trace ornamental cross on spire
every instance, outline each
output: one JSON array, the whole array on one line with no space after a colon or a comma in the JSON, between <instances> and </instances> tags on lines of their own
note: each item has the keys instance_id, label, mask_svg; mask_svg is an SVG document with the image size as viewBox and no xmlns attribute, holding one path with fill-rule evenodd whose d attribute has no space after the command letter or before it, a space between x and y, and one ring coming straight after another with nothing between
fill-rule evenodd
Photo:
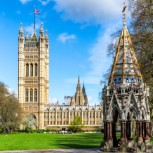
<instances>
[{"instance_id":1,"label":"ornamental cross on spire","mask_svg":"<svg viewBox=\"0 0 153 153\"><path fill-rule=\"evenodd\" d=\"M126 0L124 0L124 4L122 12L123 14L123 25L125 28L126 24L126 8L127 8L126 4Z\"/></svg>"}]
</instances>

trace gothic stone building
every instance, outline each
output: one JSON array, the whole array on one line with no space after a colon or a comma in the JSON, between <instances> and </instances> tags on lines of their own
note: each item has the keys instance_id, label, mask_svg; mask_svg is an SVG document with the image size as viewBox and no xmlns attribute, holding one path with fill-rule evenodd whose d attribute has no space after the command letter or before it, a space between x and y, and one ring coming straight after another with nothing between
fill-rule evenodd
<instances>
[{"instance_id":1,"label":"gothic stone building","mask_svg":"<svg viewBox=\"0 0 153 153\"><path fill-rule=\"evenodd\" d=\"M21 24L19 32L18 43L18 97L21 104L24 112L24 117L30 114L34 117L37 122L37 129L43 129L47 128L58 129L67 128L71 121L73 120L74 116L81 116L83 124L85 125L85 129L91 130L100 127L102 124L102 107L99 105L90 106L88 103L88 99L86 94L85 87L81 88L80 79L78 79L78 82L75 95L74 97L69 97L70 101L66 104L60 105L58 103L54 104L49 104L49 44L48 35L44 33L43 26L41 26L40 30L40 34L38 37L35 30L29 38L28 34L24 39L24 32Z\"/></svg>"}]
</instances>

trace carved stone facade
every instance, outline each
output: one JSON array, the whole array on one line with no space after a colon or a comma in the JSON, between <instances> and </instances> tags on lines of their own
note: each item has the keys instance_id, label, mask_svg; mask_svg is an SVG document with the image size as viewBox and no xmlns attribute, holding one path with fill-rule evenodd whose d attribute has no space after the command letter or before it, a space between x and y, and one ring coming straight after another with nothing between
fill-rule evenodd
<instances>
[{"instance_id":1,"label":"carved stone facade","mask_svg":"<svg viewBox=\"0 0 153 153\"><path fill-rule=\"evenodd\" d=\"M35 30L29 38L28 34L24 39L24 32L21 24L19 32L18 43L18 97L24 112L24 117L30 114L36 119L37 123L37 129L43 129L47 128L58 129L67 128L71 121L73 120L74 116L82 116L82 121L85 125L85 129L92 130L98 128L102 126L102 106L100 105L89 106L87 97L85 87L81 88L80 79L78 79L78 83L74 97L70 97L69 103L61 105L57 104L49 104L49 42L47 34L44 34L43 26L41 26L40 31L40 36L37 36Z\"/></svg>"},{"instance_id":2,"label":"carved stone facade","mask_svg":"<svg viewBox=\"0 0 153 153\"><path fill-rule=\"evenodd\" d=\"M37 120L38 125L37 126L38 129L43 129L44 127L44 105L48 104L49 98L48 100L49 94L49 47L48 36L44 34L43 26L41 27L40 32L40 36L38 37L35 30L29 38L28 35L24 38L24 32L21 24L21 26L19 31L18 44L18 94L19 102L20 102L25 113L25 115L29 113L33 114Z\"/></svg>"},{"instance_id":3,"label":"carved stone facade","mask_svg":"<svg viewBox=\"0 0 153 153\"><path fill-rule=\"evenodd\" d=\"M45 107L48 111L49 112L45 112L45 125L48 125L49 129L50 128L58 129L67 128L71 121L73 121L75 115L76 116L81 116L82 120L82 122L85 126L84 125L84 130L94 130L102 127L103 114L102 111L102 105L93 105L93 106L88 104L88 99L86 93L84 83L82 88L81 89L80 80L78 77L78 83L76 88L76 92L74 96L68 96L68 99L67 104L59 105L58 103L56 104L51 104Z\"/></svg>"}]
</instances>

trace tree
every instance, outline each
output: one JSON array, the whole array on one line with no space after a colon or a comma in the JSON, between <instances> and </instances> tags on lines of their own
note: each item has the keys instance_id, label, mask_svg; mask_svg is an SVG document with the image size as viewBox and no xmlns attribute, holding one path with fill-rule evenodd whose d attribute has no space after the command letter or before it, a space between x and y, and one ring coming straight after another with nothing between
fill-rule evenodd
<instances>
[{"instance_id":1,"label":"tree","mask_svg":"<svg viewBox=\"0 0 153 153\"><path fill-rule=\"evenodd\" d=\"M70 132L71 131L75 133L78 132L80 132L81 131L84 125L82 123L82 118L79 116L75 116L73 120L70 124L68 128Z\"/></svg>"},{"instance_id":2,"label":"tree","mask_svg":"<svg viewBox=\"0 0 153 153\"><path fill-rule=\"evenodd\" d=\"M130 24L132 33L133 33L132 38L134 45L134 47L139 59L141 68L141 71L144 77L144 81L149 85L150 89L150 93L153 92L153 50L153 1L151 0L141 0L133 1L135 0L130 0L130 8L132 19ZM150 94L150 101L153 105L153 95L151 94Z\"/></svg>"},{"instance_id":3,"label":"tree","mask_svg":"<svg viewBox=\"0 0 153 153\"><path fill-rule=\"evenodd\" d=\"M21 121L21 107L14 93L10 93L6 86L5 84L4 86L4 84L0 82L0 129L4 132L8 132L16 130L19 128Z\"/></svg>"},{"instance_id":4,"label":"tree","mask_svg":"<svg viewBox=\"0 0 153 153\"><path fill-rule=\"evenodd\" d=\"M23 126L24 124L25 130L26 130L30 132L32 129L36 129L37 123L34 115L32 114L28 114L28 115L24 117L23 122Z\"/></svg>"}]
</instances>

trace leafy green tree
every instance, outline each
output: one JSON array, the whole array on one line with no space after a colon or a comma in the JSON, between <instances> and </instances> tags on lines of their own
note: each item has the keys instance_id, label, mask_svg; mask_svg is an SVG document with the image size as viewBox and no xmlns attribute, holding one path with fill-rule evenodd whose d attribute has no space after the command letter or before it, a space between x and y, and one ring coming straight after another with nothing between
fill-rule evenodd
<instances>
[{"instance_id":1,"label":"leafy green tree","mask_svg":"<svg viewBox=\"0 0 153 153\"><path fill-rule=\"evenodd\" d=\"M4 84L0 82L0 129L4 132L9 132L14 131L18 129L19 129L20 124L22 119L22 110L19 102L14 93L10 93L8 89Z\"/></svg>"},{"instance_id":2,"label":"leafy green tree","mask_svg":"<svg viewBox=\"0 0 153 153\"><path fill-rule=\"evenodd\" d=\"M130 0L130 4L129 6L132 18L131 19L131 25L130 23L131 30L133 34L132 37L133 37L132 40L134 44L135 50L138 56L140 63L141 69L142 75L143 73L144 80L150 88L150 101L153 106L153 93L152 95L153 89L153 1L151 0L140 0L134 1L136 0Z\"/></svg>"},{"instance_id":3,"label":"leafy green tree","mask_svg":"<svg viewBox=\"0 0 153 153\"><path fill-rule=\"evenodd\" d=\"M70 124L68 128L70 132L71 131L75 133L77 132L81 132L81 131L84 125L82 123L82 118L79 116L75 116L73 120Z\"/></svg>"}]
</instances>

